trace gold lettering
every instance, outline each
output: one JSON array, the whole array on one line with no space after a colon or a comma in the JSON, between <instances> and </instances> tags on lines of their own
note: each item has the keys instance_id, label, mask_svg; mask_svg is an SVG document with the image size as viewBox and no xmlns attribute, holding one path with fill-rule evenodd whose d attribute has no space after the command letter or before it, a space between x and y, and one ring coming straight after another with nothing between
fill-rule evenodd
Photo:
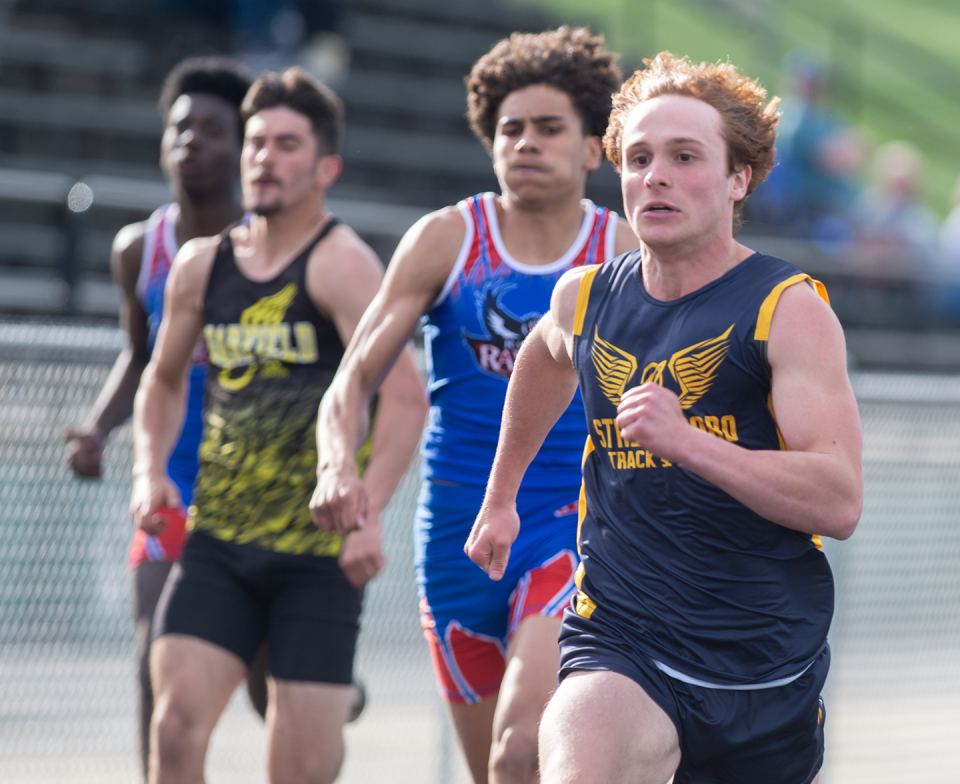
<instances>
[{"instance_id":1,"label":"gold lettering","mask_svg":"<svg viewBox=\"0 0 960 784\"><path fill-rule=\"evenodd\" d=\"M720 428L719 419L715 416L704 416L704 422L708 432L717 437L723 438L723 434Z\"/></svg>"},{"instance_id":2,"label":"gold lettering","mask_svg":"<svg viewBox=\"0 0 960 784\"><path fill-rule=\"evenodd\" d=\"M314 326L311 322L297 322L294 326L297 342L297 353L296 360L301 364L309 364L317 362L319 358L316 333Z\"/></svg>"},{"instance_id":3,"label":"gold lettering","mask_svg":"<svg viewBox=\"0 0 960 784\"><path fill-rule=\"evenodd\" d=\"M278 327L279 352L281 360L292 363L296 361L296 353L291 344L291 336L290 325L287 323L280 323Z\"/></svg>"},{"instance_id":4,"label":"gold lettering","mask_svg":"<svg viewBox=\"0 0 960 784\"><path fill-rule=\"evenodd\" d=\"M647 450L646 455L646 464L645 462L646 467L650 467L655 468L657 467L655 462L653 458L654 458L653 454Z\"/></svg>"},{"instance_id":5,"label":"gold lettering","mask_svg":"<svg viewBox=\"0 0 960 784\"><path fill-rule=\"evenodd\" d=\"M607 449L610 447L604 437L602 426L602 421L598 419L593 419L593 425L598 435L599 440L601 448Z\"/></svg>"},{"instance_id":6,"label":"gold lettering","mask_svg":"<svg viewBox=\"0 0 960 784\"><path fill-rule=\"evenodd\" d=\"M242 351L245 359L252 361L256 358L258 351L259 337L260 329L259 325L241 325L240 328L242 337L241 340Z\"/></svg>"},{"instance_id":7,"label":"gold lettering","mask_svg":"<svg viewBox=\"0 0 960 784\"><path fill-rule=\"evenodd\" d=\"M624 447L624 440L621 433L620 429L616 420L612 420L617 441L618 447Z\"/></svg>"},{"instance_id":8,"label":"gold lettering","mask_svg":"<svg viewBox=\"0 0 960 784\"><path fill-rule=\"evenodd\" d=\"M662 466L663 467L671 467L673 464L669 461L666 459L661 458Z\"/></svg>"},{"instance_id":9,"label":"gold lettering","mask_svg":"<svg viewBox=\"0 0 960 784\"><path fill-rule=\"evenodd\" d=\"M215 329L213 325L205 325L203 331L204 335L204 339L208 348L208 352L211 363L218 366L222 364L222 357L215 342Z\"/></svg>"},{"instance_id":10,"label":"gold lettering","mask_svg":"<svg viewBox=\"0 0 960 784\"><path fill-rule=\"evenodd\" d=\"M235 367L241 364L241 350L242 336L241 329L239 324L229 324L226 329L225 346L229 364L224 365L227 367Z\"/></svg>"},{"instance_id":11,"label":"gold lettering","mask_svg":"<svg viewBox=\"0 0 960 784\"><path fill-rule=\"evenodd\" d=\"M626 451L626 468L631 469L637 468L637 464L635 458L634 451Z\"/></svg>"},{"instance_id":12,"label":"gold lettering","mask_svg":"<svg viewBox=\"0 0 960 784\"><path fill-rule=\"evenodd\" d=\"M610 445L611 449L613 442L611 436L611 425L615 423L615 419L605 418L600 421L606 426L606 433L607 441Z\"/></svg>"},{"instance_id":13,"label":"gold lettering","mask_svg":"<svg viewBox=\"0 0 960 784\"><path fill-rule=\"evenodd\" d=\"M216 352L220 358L220 362L218 364L222 367L227 366L229 359L226 348L225 341L225 329L224 325L217 325L214 329L214 342L216 345Z\"/></svg>"},{"instance_id":14,"label":"gold lettering","mask_svg":"<svg viewBox=\"0 0 960 784\"><path fill-rule=\"evenodd\" d=\"M625 452L619 451L617 452L613 453L617 455L617 462L616 469L626 469L626 461L624 453Z\"/></svg>"},{"instance_id":15,"label":"gold lettering","mask_svg":"<svg viewBox=\"0 0 960 784\"><path fill-rule=\"evenodd\" d=\"M723 434L726 439L731 442L738 442L738 437L735 417L731 415L727 415L721 418L721 425Z\"/></svg>"},{"instance_id":16,"label":"gold lettering","mask_svg":"<svg viewBox=\"0 0 960 784\"><path fill-rule=\"evenodd\" d=\"M618 453L612 452L608 452L608 456L610 459L612 468L616 469L616 465L615 456Z\"/></svg>"},{"instance_id":17,"label":"gold lettering","mask_svg":"<svg viewBox=\"0 0 960 784\"><path fill-rule=\"evenodd\" d=\"M646 467L645 458L645 454L644 450L637 450L635 453L636 457L635 464L636 468L642 469Z\"/></svg>"},{"instance_id":18,"label":"gold lettering","mask_svg":"<svg viewBox=\"0 0 960 784\"><path fill-rule=\"evenodd\" d=\"M293 330L297 336L297 361L302 365L309 365L320 359L320 353L317 349L317 332L309 321L299 321L293 325Z\"/></svg>"},{"instance_id":19,"label":"gold lettering","mask_svg":"<svg viewBox=\"0 0 960 784\"><path fill-rule=\"evenodd\" d=\"M265 324L263 327L263 333L264 341L261 351L261 355L265 358L272 360L278 360L282 359L282 353L279 345L280 335L280 324Z\"/></svg>"},{"instance_id":20,"label":"gold lettering","mask_svg":"<svg viewBox=\"0 0 960 784\"><path fill-rule=\"evenodd\" d=\"M694 427L702 431L707 432L705 427L702 419L698 416L692 416L689 420L689 424Z\"/></svg>"}]
</instances>

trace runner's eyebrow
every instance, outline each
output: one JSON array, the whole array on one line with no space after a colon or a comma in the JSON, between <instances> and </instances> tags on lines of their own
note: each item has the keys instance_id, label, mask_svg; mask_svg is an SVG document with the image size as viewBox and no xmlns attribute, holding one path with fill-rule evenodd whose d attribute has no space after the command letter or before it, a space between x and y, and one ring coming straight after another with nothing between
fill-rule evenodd
<instances>
[{"instance_id":1,"label":"runner's eyebrow","mask_svg":"<svg viewBox=\"0 0 960 784\"><path fill-rule=\"evenodd\" d=\"M683 146L688 145L705 146L702 141L694 138L678 137L666 141L666 146ZM627 146L626 150L630 151L636 148L651 147L653 143L647 139L640 139L633 142Z\"/></svg>"},{"instance_id":2,"label":"runner's eyebrow","mask_svg":"<svg viewBox=\"0 0 960 784\"><path fill-rule=\"evenodd\" d=\"M563 121L565 118L559 115L539 115L528 119L534 123L541 123ZM498 126L502 126L508 124L523 122L527 118L521 117L503 117L498 122Z\"/></svg>"}]
</instances>

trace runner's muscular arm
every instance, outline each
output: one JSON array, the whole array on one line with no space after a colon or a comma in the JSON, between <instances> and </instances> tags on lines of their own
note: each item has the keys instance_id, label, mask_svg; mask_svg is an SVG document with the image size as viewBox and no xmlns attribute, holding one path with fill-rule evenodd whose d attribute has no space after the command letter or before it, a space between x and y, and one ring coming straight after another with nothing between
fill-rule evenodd
<instances>
[{"instance_id":1,"label":"runner's muscular arm","mask_svg":"<svg viewBox=\"0 0 960 784\"><path fill-rule=\"evenodd\" d=\"M100 477L102 452L111 431L132 415L134 398L141 375L149 359L147 317L136 294L136 285L140 271L147 223L140 222L126 226L115 236L111 254L111 271L114 281L121 293L120 321L128 336L128 343L116 360L83 426L79 428L63 427L62 434L67 441L67 463L77 476L95 478Z\"/></svg>"},{"instance_id":2,"label":"runner's muscular arm","mask_svg":"<svg viewBox=\"0 0 960 784\"><path fill-rule=\"evenodd\" d=\"M187 390L186 378L193 352L203 328L203 300L216 248L216 238L202 238L187 242L179 252L171 268L165 289L164 312L153 355L143 374L134 403L134 482L131 511L137 525L150 534L161 533L166 521L155 513L160 506L178 508L181 502L179 492L167 474L167 462L182 428Z\"/></svg>"},{"instance_id":3,"label":"runner's muscular arm","mask_svg":"<svg viewBox=\"0 0 960 784\"><path fill-rule=\"evenodd\" d=\"M364 512L364 525L347 535L340 557L341 568L355 586L360 587L374 577L386 563L381 549L379 517L406 471L420 435L426 410L425 389L409 345L401 345L399 356L383 382L373 434L371 454L365 475L370 491L369 507ZM344 344L349 346L364 313L380 286L383 268L373 251L348 227L338 227L330 243L319 247L316 262L308 268L308 286L316 304L333 321ZM323 446L318 440L318 463L323 461ZM349 458L355 467L355 448Z\"/></svg>"},{"instance_id":4,"label":"runner's muscular arm","mask_svg":"<svg viewBox=\"0 0 960 784\"><path fill-rule=\"evenodd\" d=\"M367 513L366 485L370 487L370 507L378 511L387 502L396 485L378 481L372 460L363 481L358 476L354 455L365 438L368 426L368 403L407 344L419 320L440 293L455 263L466 229L457 208L448 208L421 218L403 237L387 270L383 283L358 323L335 378L322 401L318 419L318 484L311 506L316 524L322 528L344 533L359 527ZM381 394L374 436L374 452L378 450L378 441L394 428L402 428L418 441L427 407L421 381L417 383L417 412L389 414L389 402ZM420 374L405 357L403 367L397 362L398 379ZM393 418L402 415L409 419L401 423ZM389 376L383 387L384 395L391 380ZM409 348L403 356L410 358Z\"/></svg>"},{"instance_id":5,"label":"runner's muscular arm","mask_svg":"<svg viewBox=\"0 0 960 784\"><path fill-rule=\"evenodd\" d=\"M523 476L551 429L569 405L579 383L572 363L573 343L572 329L580 281L585 269L579 268L566 273L558 282L552 294L551 308L522 343L508 386L497 448L483 503L464 549L468 556L495 580L502 579L508 561L510 548L518 534L520 523L515 503Z\"/></svg>"},{"instance_id":6,"label":"runner's muscular arm","mask_svg":"<svg viewBox=\"0 0 960 784\"><path fill-rule=\"evenodd\" d=\"M776 523L798 531L844 539L852 535L861 514L863 497L860 421L856 402L846 372L846 353L842 329L832 310L809 286L797 284L784 291L773 315L768 344L768 357L772 370L772 398L779 428L790 451L749 450L688 426L675 393L650 383L624 393L617 421L624 436L645 446L655 454L681 465L716 485L760 515Z\"/></svg>"}]
</instances>

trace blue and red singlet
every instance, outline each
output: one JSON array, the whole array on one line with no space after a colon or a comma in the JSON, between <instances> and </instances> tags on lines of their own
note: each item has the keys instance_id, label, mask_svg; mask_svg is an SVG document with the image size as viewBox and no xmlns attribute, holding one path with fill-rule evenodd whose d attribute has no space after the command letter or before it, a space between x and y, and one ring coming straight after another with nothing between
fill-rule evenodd
<instances>
[{"instance_id":1,"label":"blue and red singlet","mask_svg":"<svg viewBox=\"0 0 960 784\"><path fill-rule=\"evenodd\" d=\"M148 345L152 354L163 313L164 291L169 270L178 250L175 228L180 209L178 204L172 203L157 209L148 220L141 266L136 288L137 297L146 313L148 326ZM184 513L192 501L194 481L198 468L197 454L202 432L202 413L203 393L207 362L205 345L202 338L195 349L192 366L188 377L189 393L182 431L168 462L167 472L181 493ZM147 561L171 561L179 558L185 536L185 517L171 516L161 536L151 536L140 530L136 530L128 555L128 562L133 569Z\"/></svg>"},{"instance_id":2,"label":"blue and red singlet","mask_svg":"<svg viewBox=\"0 0 960 784\"><path fill-rule=\"evenodd\" d=\"M462 549L480 506L496 449L507 386L521 343L550 306L552 290L563 273L577 266L598 264L614 256L617 215L584 199L582 227L573 243L560 259L545 265L525 265L512 258L500 234L495 193L482 193L457 204L467 228L460 252L441 294L423 319L431 407L421 450L423 484L415 526L416 561L423 627L430 644L441 694L449 701L474 703L496 692L504 673L506 644L523 619L532 614L558 616L576 592L572 577L576 568L576 513L581 475L580 459L586 434L583 405L579 392L551 431L526 474L517 500L522 527L503 580L494 583L466 557Z\"/></svg>"}]
</instances>

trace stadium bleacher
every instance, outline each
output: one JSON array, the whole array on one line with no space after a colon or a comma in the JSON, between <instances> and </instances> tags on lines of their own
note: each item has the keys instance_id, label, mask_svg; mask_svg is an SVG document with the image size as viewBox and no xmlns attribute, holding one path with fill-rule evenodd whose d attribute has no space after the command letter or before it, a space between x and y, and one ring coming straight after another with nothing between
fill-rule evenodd
<instances>
[{"instance_id":1,"label":"stadium bleacher","mask_svg":"<svg viewBox=\"0 0 960 784\"><path fill-rule=\"evenodd\" d=\"M171 36L177 20L151 17L147 1L115 3L86 0L24 0L0 5L0 312L114 317L119 303L108 273L110 240L123 224L142 219L169 196L157 164L161 125L156 99L162 78L172 63L188 52L210 51L224 36L195 16L179 27L190 32ZM347 4L341 32L350 49L350 69L337 88L347 105L348 121L343 150L346 170L331 192L332 206L342 218L356 227L386 262L405 228L426 211L497 186L487 154L472 136L465 119L464 75L476 58L513 30L541 30L556 23L538 11L501 2L477 3L464 0L352 0ZM856 359L864 366L960 369L960 345L952 324L931 323L924 293L932 283L921 275L905 279L846 268L814 245L774 237L750 238L754 245L826 278ZM588 182L588 196L617 210L620 206L619 182L608 163ZM81 214L66 208L66 193L80 180L92 190L92 207Z\"/></svg>"}]
</instances>

